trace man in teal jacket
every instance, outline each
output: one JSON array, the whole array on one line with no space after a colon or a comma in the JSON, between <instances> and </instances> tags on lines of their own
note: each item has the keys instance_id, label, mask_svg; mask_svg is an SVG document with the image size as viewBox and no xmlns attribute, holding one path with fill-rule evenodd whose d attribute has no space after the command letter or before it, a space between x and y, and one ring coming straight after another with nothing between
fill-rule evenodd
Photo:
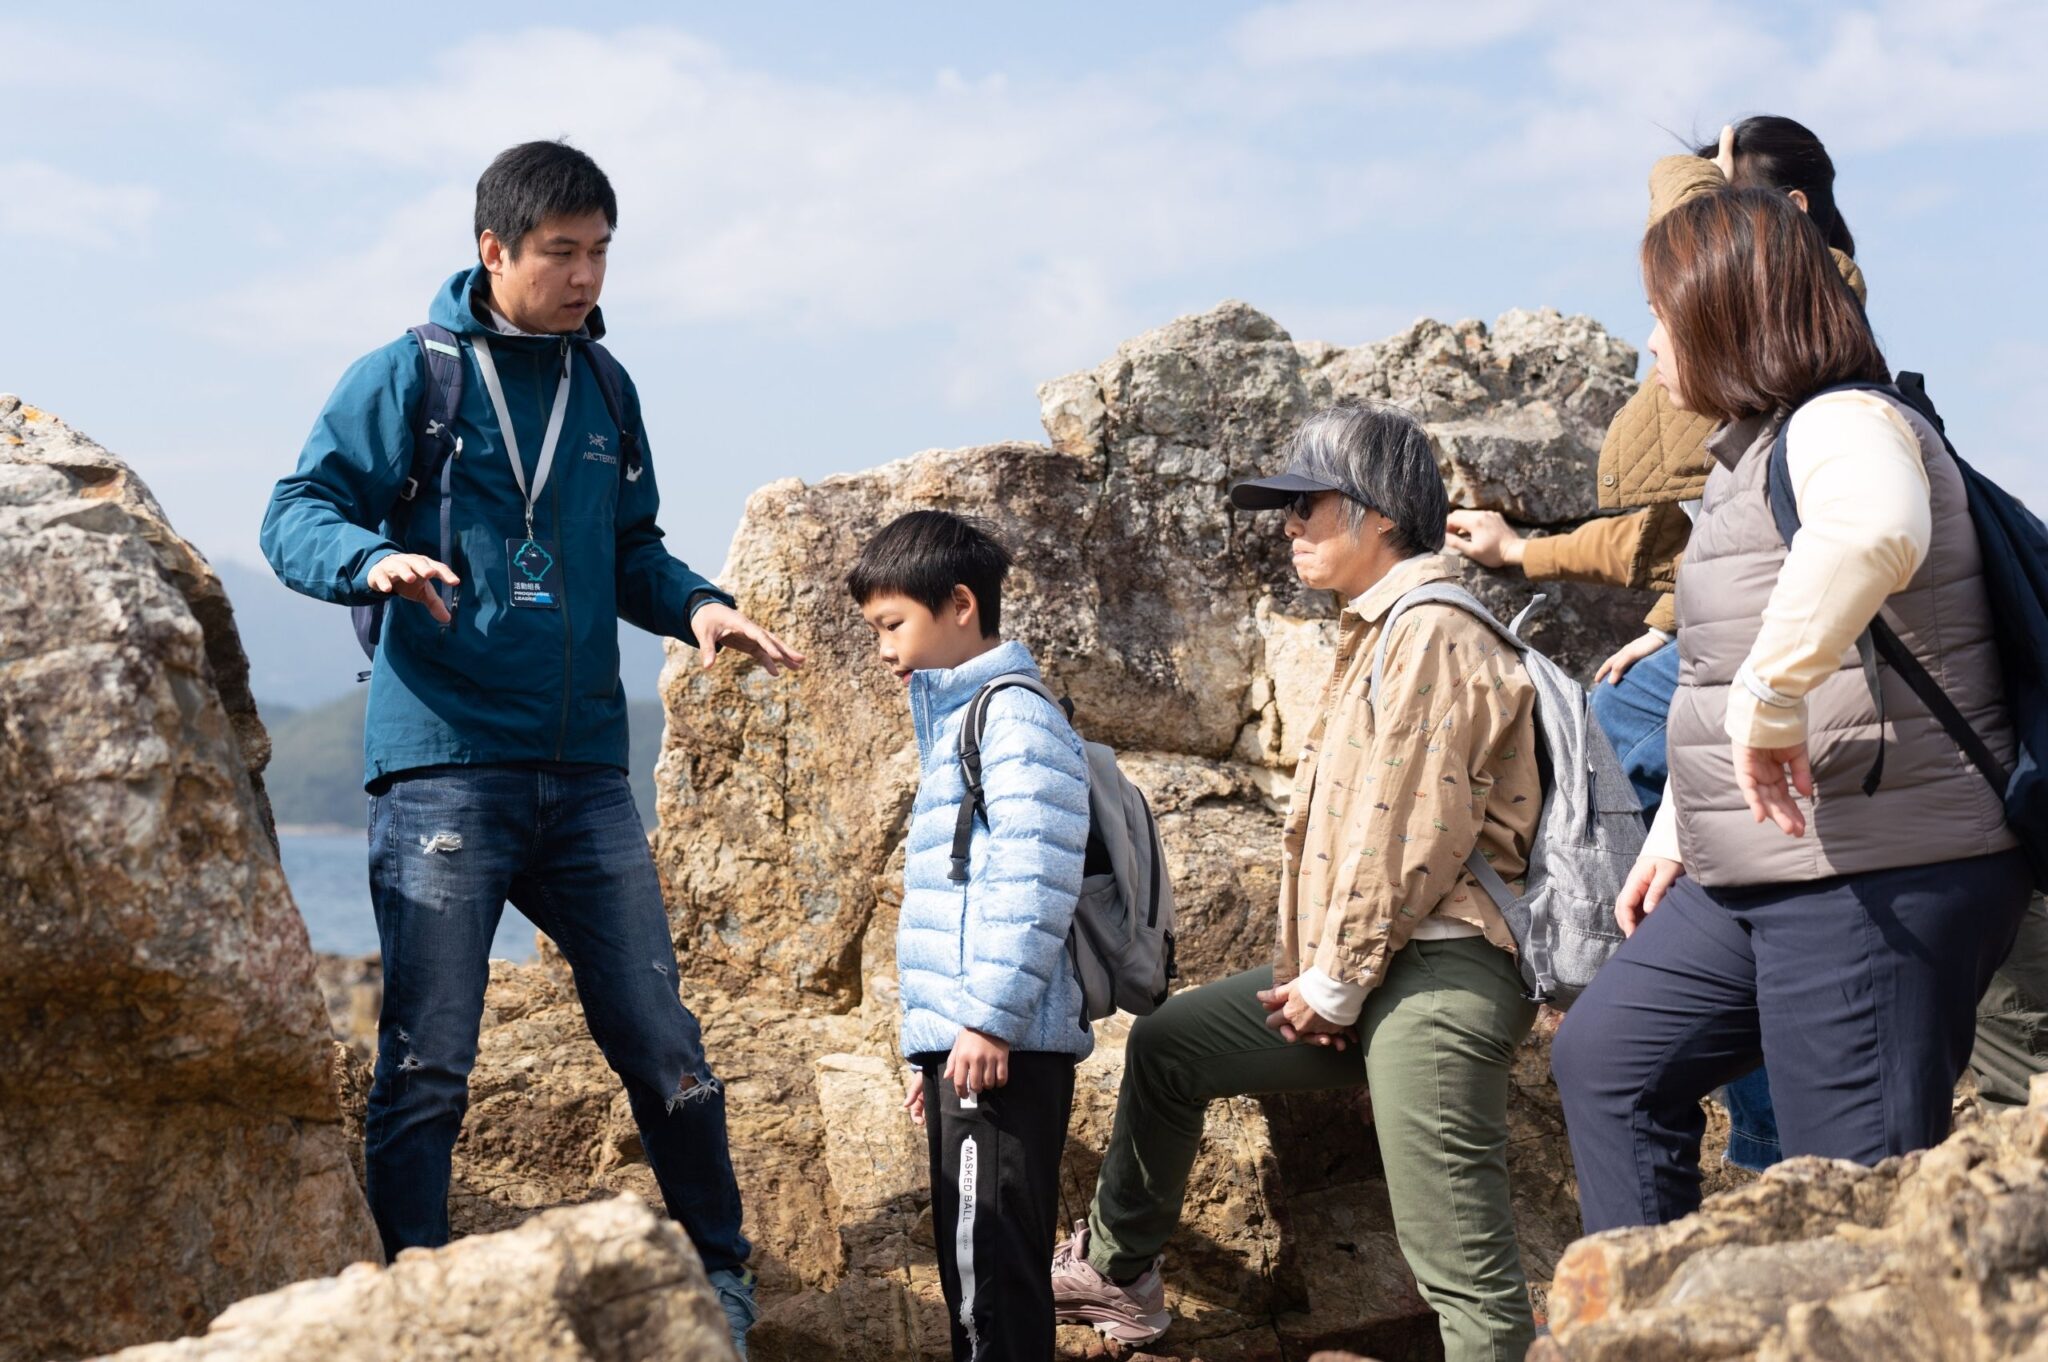
<instances>
[{"instance_id":1,"label":"man in teal jacket","mask_svg":"<svg viewBox=\"0 0 2048 1362\"><path fill-rule=\"evenodd\" d=\"M705 1060L698 1023L678 998L678 969L655 870L626 779L628 740L616 621L693 643L708 668L720 647L739 648L775 674L803 659L737 611L732 598L668 553L656 524L657 486L630 380L621 413L640 455L610 414L588 346L604 334L597 303L617 212L612 186L591 158L559 142L534 142L505 151L478 180L475 226L481 263L450 278L434 299L429 316L454 342L431 341L464 369L445 483L405 500L416 441L446 436L430 418L423 346L409 334L354 363L327 403L293 473L278 483L262 526L263 552L286 586L333 603L386 606L372 669L365 734L371 885L386 973L376 1072L365 1123L368 1196L387 1251L447 1242L450 1158L467 1104L494 930L508 898L556 942L571 966L593 1036L623 1082L669 1210L690 1235L727 1309L741 1353L754 1310L739 1196L729 1160L723 1090Z\"/></svg>"}]
</instances>

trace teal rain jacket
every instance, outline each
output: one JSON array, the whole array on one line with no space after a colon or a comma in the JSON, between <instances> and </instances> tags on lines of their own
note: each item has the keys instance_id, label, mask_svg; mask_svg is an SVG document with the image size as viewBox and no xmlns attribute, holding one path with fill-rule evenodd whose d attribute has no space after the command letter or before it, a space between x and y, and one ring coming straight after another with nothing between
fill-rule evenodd
<instances>
[{"instance_id":1,"label":"teal rain jacket","mask_svg":"<svg viewBox=\"0 0 2048 1362\"><path fill-rule=\"evenodd\" d=\"M571 390L552 470L534 508L534 531L561 561L563 595L558 609L512 608L507 547L524 539L524 505L473 350L473 337L488 335L529 487L532 483L564 357L604 334L600 313L593 309L583 331L568 336L502 336L481 319L488 273L479 265L449 279L431 304L430 319L458 336L465 366L452 492L451 566L461 579L451 625L440 625L419 602L391 598L372 670L365 733L365 784L404 770L446 764L561 762L628 766L626 700L619 674L618 619L694 644L689 615L706 599L732 599L667 552L656 524L659 493L643 430L640 475L631 478L619 455L620 441L587 356L571 353ZM355 606L384 599L367 586L371 566L394 551L440 556L439 487L400 504L428 382L417 343L409 333L359 360L345 373L313 428L295 471L277 484L261 527L262 552L284 585L322 600ZM628 379L627 420L639 423L639 400Z\"/></svg>"}]
</instances>

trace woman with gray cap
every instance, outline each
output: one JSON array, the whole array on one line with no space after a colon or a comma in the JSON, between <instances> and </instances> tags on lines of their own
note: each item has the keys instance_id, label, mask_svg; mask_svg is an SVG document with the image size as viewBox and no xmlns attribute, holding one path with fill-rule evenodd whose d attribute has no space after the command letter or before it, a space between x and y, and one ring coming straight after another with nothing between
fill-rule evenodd
<instances>
[{"instance_id":1,"label":"woman with gray cap","mask_svg":"<svg viewBox=\"0 0 2048 1362\"><path fill-rule=\"evenodd\" d=\"M1540 804L1533 688L1519 660L1483 623L1455 607L1421 603L1397 615L1376 695L1367 694L1375 656L1395 602L1418 586L1457 575L1442 549L1448 498L1426 435L1405 412L1343 405L1312 416L1293 436L1285 473L1233 486L1231 500L1242 509L1283 511L1295 571L1305 586L1336 591L1344 602L1335 664L1299 758L1281 850L1283 869L1274 963L1180 993L1133 1026L1112 1137L1089 1216L1057 1250L1053 1270L1057 1316L1130 1344L1154 1339L1168 1326L1159 1256L1179 1217L1208 1102L1223 1096L1369 1085L1398 1239L1453 1362L1519 1360L1532 1340L1531 1312L1510 1209L1506 1156L1510 1063L1532 1023L1505 923L1464 867L1476 849L1509 881L1523 874Z\"/></svg>"}]
</instances>

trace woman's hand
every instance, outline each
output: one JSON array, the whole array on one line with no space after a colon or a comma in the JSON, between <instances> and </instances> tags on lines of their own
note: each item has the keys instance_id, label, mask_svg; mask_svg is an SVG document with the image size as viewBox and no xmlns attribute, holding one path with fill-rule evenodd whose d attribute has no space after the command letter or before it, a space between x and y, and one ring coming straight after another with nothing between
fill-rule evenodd
<instances>
[{"instance_id":1,"label":"woman's hand","mask_svg":"<svg viewBox=\"0 0 2048 1362\"><path fill-rule=\"evenodd\" d=\"M1807 746L1804 742L1787 748L1753 748L1735 744L1732 749L1737 785L1758 824L1769 818L1789 837L1801 837L1806 829L1806 819L1794 795L1812 798L1814 787Z\"/></svg>"},{"instance_id":2,"label":"woman's hand","mask_svg":"<svg viewBox=\"0 0 2048 1362\"><path fill-rule=\"evenodd\" d=\"M1455 510L1447 518L1446 549L1490 568L1506 565L1520 566L1523 560L1524 540L1498 512L1477 510Z\"/></svg>"},{"instance_id":3,"label":"woman's hand","mask_svg":"<svg viewBox=\"0 0 2048 1362\"><path fill-rule=\"evenodd\" d=\"M1315 1011L1300 995L1292 981L1256 993L1257 1000L1267 1009L1266 1026L1278 1032L1287 1042L1317 1044L1343 1051L1352 1036L1352 1028L1328 1020Z\"/></svg>"},{"instance_id":4,"label":"woman's hand","mask_svg":"<svg viewBox=\"0 0 2048 1362\"><path fill-rule=\"evenodd\" d=\"M1640 856L1615 902L1615 917L1625 936L1631 936L1641 923L1657 906L1672 883L1684 873L1682 864L1677 861L1649 855Z\"/></svg>"},{"instance_id":5,"label":"woman's hand","mask_svg":"<svg viewBox=\"0 0 2048 1362\"><path fill-rule=\"evenodd\" d=\"M925 1103L923 1075L914 1071L909 1077L906 1095L902 1107L909 1115L914 1124L921 1127L925 1124Z\"/></svg>"},{"instance_id":6,"label":"woman's hand","mask_svg":"<svg viewBox=\"0 0 2048 1362\"><path fill-rule=\"evenodd\" d=\"M1714 160L1724 179L1732 186L1735 178L1735 130L1733 125L1724 125L1720 133L1717 153Z\"/></svg>"},{"instance_id":7,"label":"woman's hand","mask_svg":"<svg viewBox=\"0 0 2048 1362\"><path fill-rule=\"evenodd\" d=\"M1654 629L1629 642L1603 662L1594 677L1594 685L1604 682L1619 683L1630 667L1667 646L1668 640Z\"/></svg>"}]
</instances>

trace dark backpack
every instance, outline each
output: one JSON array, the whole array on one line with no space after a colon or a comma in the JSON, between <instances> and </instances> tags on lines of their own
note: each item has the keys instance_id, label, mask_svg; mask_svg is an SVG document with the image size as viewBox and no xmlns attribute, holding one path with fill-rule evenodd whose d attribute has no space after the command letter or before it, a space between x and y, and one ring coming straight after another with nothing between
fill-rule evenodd
<instances>
[{"instance_id":1,"label":"dark backpack","mask_svg":"<svg viewBox=\"0 0 2048 1362\"><path fill-rule=\"evenodd\" d=\"M1091 823L1084 874L1068 940L1070 963L1083 995L1084 1022L1104 1019L1121 1010L1140 1016L1153 1012L1165 999L1178 972L1174 957L1174 901L1156 823L1142 792L1122 774L1112 749L1101 743L1083 742L1089 777ZM951 853L951 880L966 883L974 819L986 816L982 780L981 747L990 700L999 690L1014 687L1031 691L1071 716L1071 706L1031 675L1013 672L986 682L969 703L955 742L967 793L960 806Z\"/></svg>"},{"instance_id":2,"label":"dark backpack","mask_svg":"<svg viewBox=\"0 0 2048 1362\"><path fill-rule=\"evenodd\" d=\"M395 533L398 521L426 489L439 485L439 559L447 564L452 551L452 478L454 462L461 454L461 440L454 432L465 382L465 363L458 338L444 327L426 322L408 331L417 340L428 381L419 413L409 472L395 504L381 517L386 534ZM603 346L592 340L579 347L588 359L610 418L620 433L621 468L627 481L638 481L642 465L638 426L627 419L624 370ZM351 608L352 624L365 656L374 659L389 598ZM444 603L453 612L461 589L434 587L446 592Z\"/></svg>"},{"instance_id":3,"label":"dark backpack","mask_svg":"<svg viewBox=\"0 0 2048 1362\"><path fill-rule=\"evenodd\" d=\"M1822 391L1871 390L1898 398L1925 418L1938 433L1961 475L1982 558L1982 571L1997 644L2006 701L2016 739L2017 761L2008 771L1879 612L1858 644L1882 732L1885 706L1876 666L1880 658L1908 684L2000 797L2010 826L2030 860L2037 887L2048 888L2048 782L2042 766L2048 759L2048 527L2012 495L1963 461L1947 438L1944 423L1926 393L1923 375L1905 372L1891 385L1848 382ZM1800 524L1790 479L1787 446L1789 414L1771 450L1767 486L1772 515L1788 548ZM1883 778L1883 741L1863 788L1873 794Z\"/></svg>"}]
</instances>

